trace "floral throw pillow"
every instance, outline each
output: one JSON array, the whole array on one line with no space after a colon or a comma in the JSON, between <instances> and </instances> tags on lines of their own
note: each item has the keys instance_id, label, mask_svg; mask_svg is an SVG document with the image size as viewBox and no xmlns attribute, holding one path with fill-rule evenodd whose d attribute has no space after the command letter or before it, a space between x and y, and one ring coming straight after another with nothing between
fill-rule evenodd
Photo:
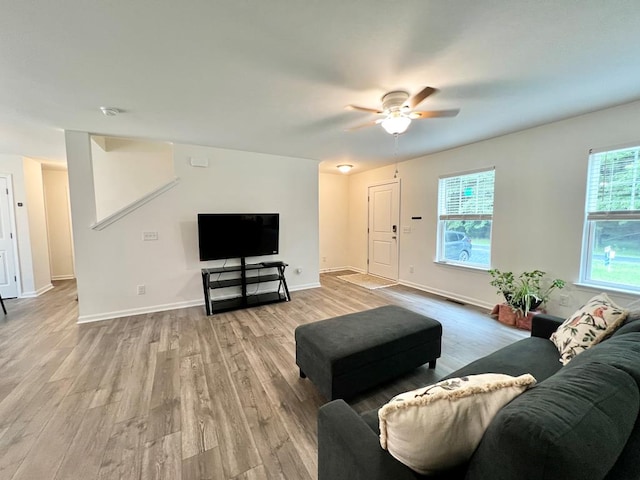
<instances>
[{"instance_id":1,"label":"floral throw pillow","mask_svg":"<svg viewBox=\"0 0 640 480\"><path fill-rule=\"evenodd\" d=\"M560 352L560 362L565 365L575 356L609 336L623 323L627 315L627 311L615 304L606 294L602 293L594 297L570 317L552 334L550 338Z\"/></svg>"},{"instance_id":2,"label":"floral throw pillow","mask_svg":"<svg viewBox=\"0 0 640 480\"><path fill-rule=\"evenodd\" d=\"M468 460L476 449L487 427L500 409L535 383L535 378L529 374L517 377L501 374L482 374L448 379L427 387L399 394L378 411L380 430L380 445L395 458L415 471L425 475L447 470Z\"/></svg>"}]
</instances>

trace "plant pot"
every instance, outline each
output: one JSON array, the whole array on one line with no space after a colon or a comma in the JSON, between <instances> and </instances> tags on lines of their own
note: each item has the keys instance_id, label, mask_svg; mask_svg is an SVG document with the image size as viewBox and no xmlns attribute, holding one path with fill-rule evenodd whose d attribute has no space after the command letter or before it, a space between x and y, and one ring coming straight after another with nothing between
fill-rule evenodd
<instances>
[{"instance_id":1,"label":"plant pot","mask_svg":"<svg viewBox=\"0 0 640 480\"><path fill-rule=\"evenodd\" d=\"M525 316L522 315L520 311L514 310L509 304L504 303L495 306L493 312L498 314L498 321L509 326L514 326L517 328L530 331L531 328L532 317L541 312L537 311L531 311Z\"/></svg>"},{"instance_id":2,"label":"plant pot","mask_svg":"<svg viewBox=\"0 0 640 480\"><path fill-rule=\"evenodd\" d=\"M512 307L507 304L499 304L498 307L498 321L504 324L511 326L515 326L517 322L517 316L520 316L519 312L512 309Z\"/></svg>"}]
</instances>

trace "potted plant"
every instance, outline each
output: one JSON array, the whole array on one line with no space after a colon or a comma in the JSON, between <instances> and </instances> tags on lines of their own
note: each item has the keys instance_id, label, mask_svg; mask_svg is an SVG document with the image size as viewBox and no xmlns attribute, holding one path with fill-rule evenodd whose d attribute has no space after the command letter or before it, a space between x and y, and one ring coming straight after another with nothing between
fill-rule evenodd
<instances>
[{"instance_id":1,"label":"potted plant","mask_svg":"<svg viewBox=\"0 0 640 480\"><path fill-rule=\"evenodd\" d=\"M545 278L546 273L539 270L535 270L528 272L523 272L516 278L512 272L502 272L496 268L488 271L492 277L490 284L498 289L498 293L503 295L505 299L505 304L510 308L506 309L504 316L511 314L512 318L500 318L503 309L499 309L499 321L513 325L517 322L518 317L524 318L528 316L529 312L533 311L548 301L552 292L556 289L561 289L565 286L565 282L560 279L555 279L549 282Z\"/></svg>"}]
</instances>

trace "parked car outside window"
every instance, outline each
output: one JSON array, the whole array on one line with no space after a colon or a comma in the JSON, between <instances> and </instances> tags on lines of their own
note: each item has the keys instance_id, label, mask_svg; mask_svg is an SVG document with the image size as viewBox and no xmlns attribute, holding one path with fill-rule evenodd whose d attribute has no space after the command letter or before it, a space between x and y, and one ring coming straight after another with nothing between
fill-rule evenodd
<instances>
[{"instance_id":1,"label":"parked car outside window","mask_svg":"<svg viewBox=\"0 0 640 480\"><path fill-rule=\"evenodd\" d=\"M470 238L464 232L449 231L445 231L444 257L447 259L461 261L463 262L468 261L471 255L472 245Z\"/></svg>"}]
</instances>

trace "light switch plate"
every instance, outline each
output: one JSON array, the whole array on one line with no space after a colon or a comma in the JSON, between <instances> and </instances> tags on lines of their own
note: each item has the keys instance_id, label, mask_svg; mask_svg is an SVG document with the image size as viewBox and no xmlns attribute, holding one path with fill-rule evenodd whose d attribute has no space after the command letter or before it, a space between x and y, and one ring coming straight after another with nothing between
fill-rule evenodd
<instances>
[{"instance_id":1,"label":"light switch plate","mask_svg":"<svg viewBox=\"0 0 640 480\"><path fill-rule=\"evenodd\" d=\"M158 232L143 232L143 241L154 241L158 240Z\"/></svg>"}]
</instances>

